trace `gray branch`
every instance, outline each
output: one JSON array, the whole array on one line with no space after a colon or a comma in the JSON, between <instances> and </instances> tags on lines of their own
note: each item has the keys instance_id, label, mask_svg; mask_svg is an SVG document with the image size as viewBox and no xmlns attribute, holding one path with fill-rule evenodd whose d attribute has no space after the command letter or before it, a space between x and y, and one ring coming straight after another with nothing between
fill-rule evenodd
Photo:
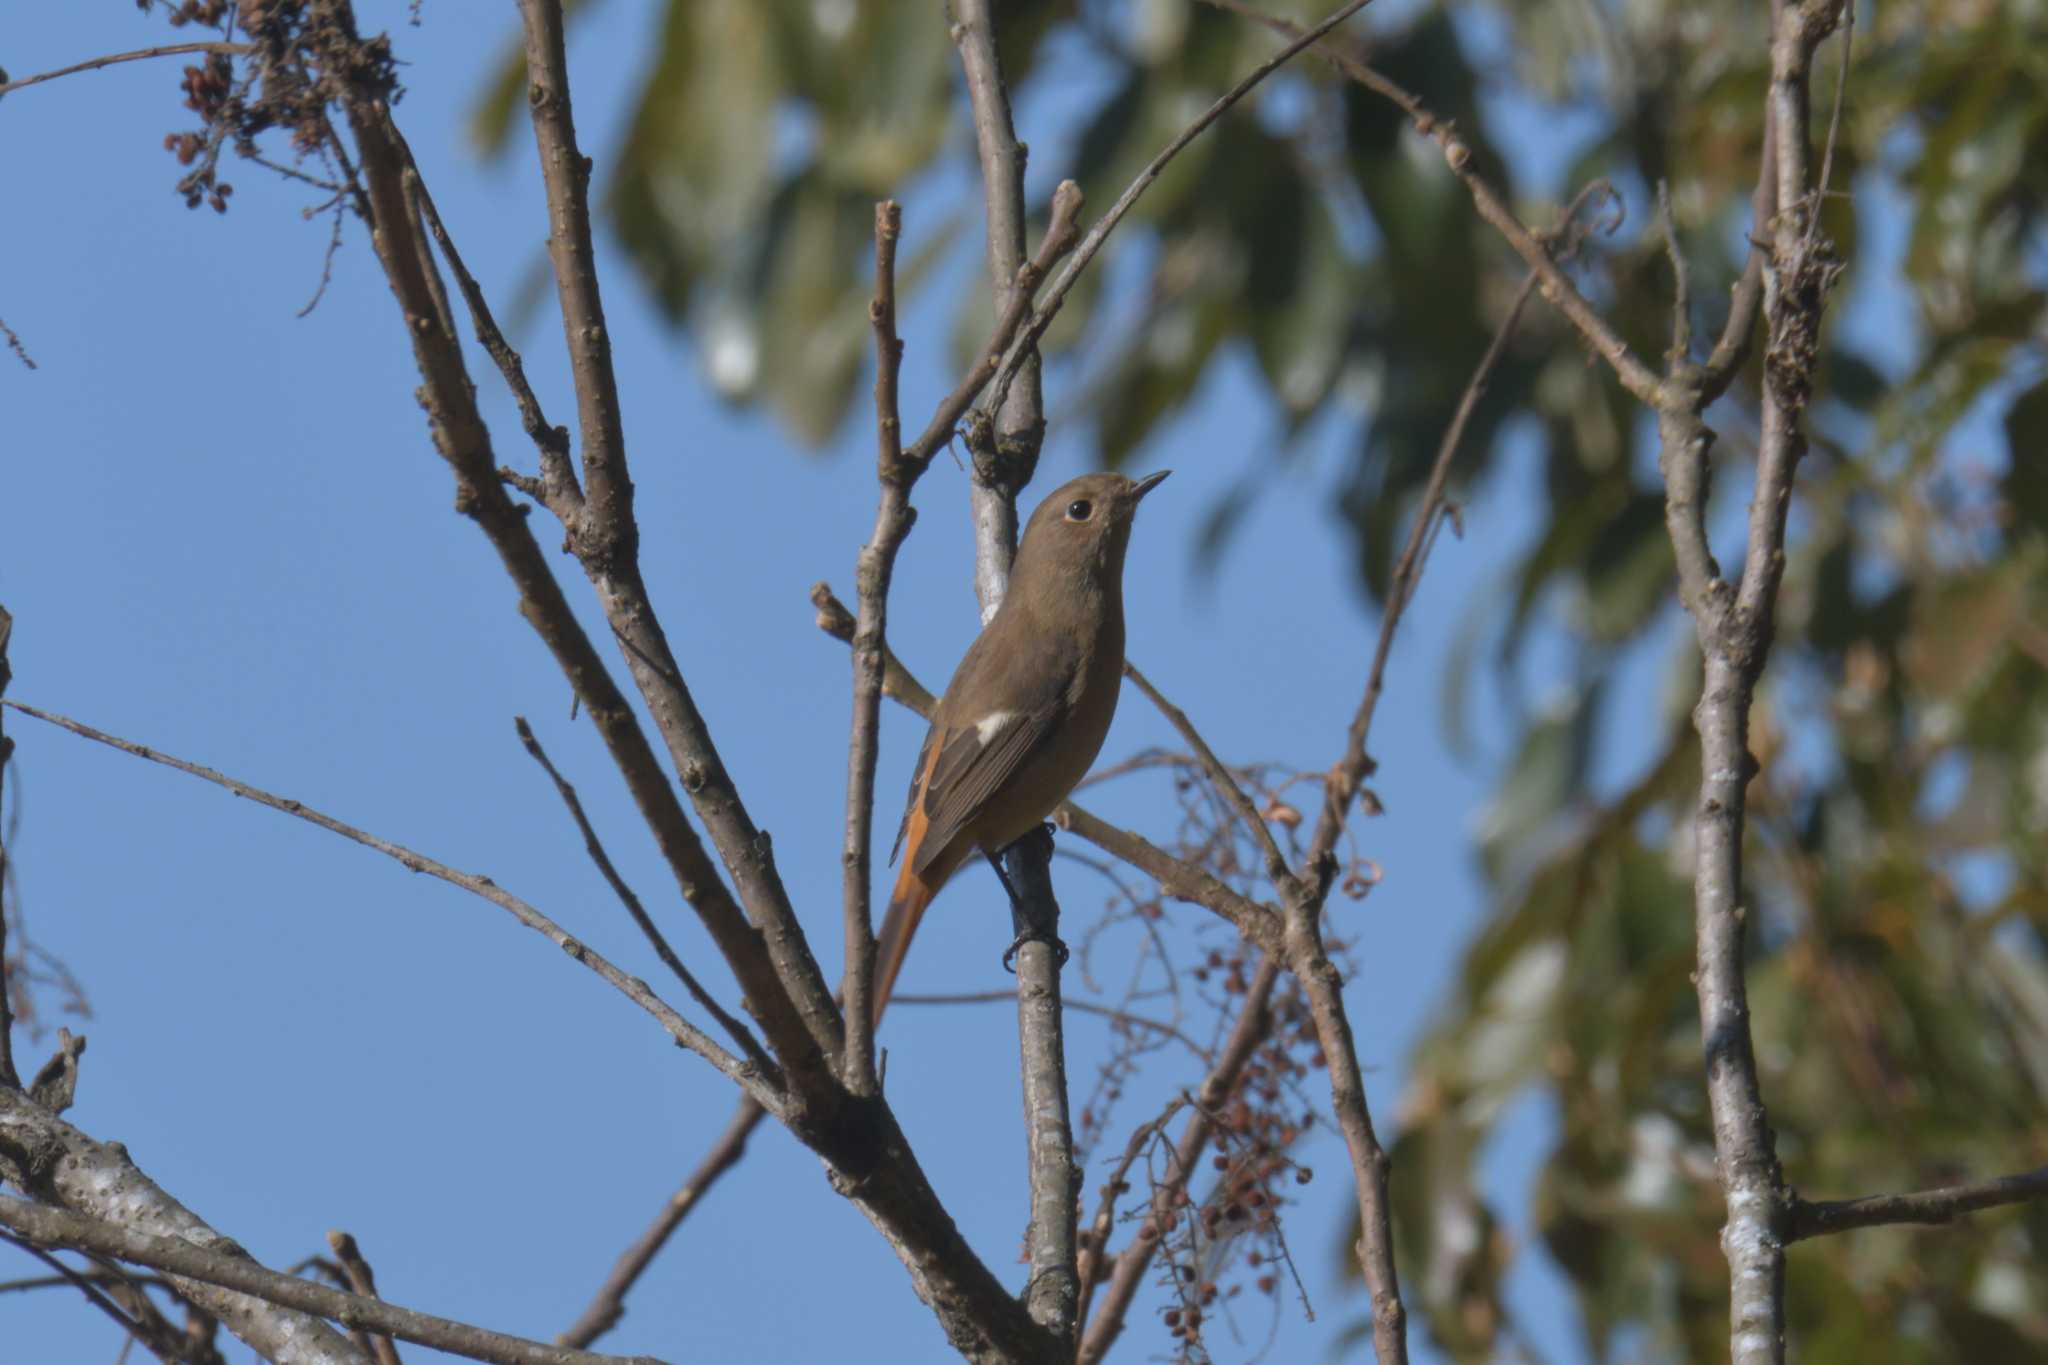
<instances>
[{"instance_id":1,"label":"gray branch","mask_svg":"<svg viewBox=\"0 0 2048 1365\"><path fill-rule=\"evenodd\" d=\"M0 1087L0 1177L37 1203L0 1198L0 1224L43 1247L72 1247L116 1256L167 1271L177 1292L212 1315L260 1355L281 1365L369 1365L353 1343L298 1304L283 1304L242 1283L194 1271L195 1261L161 1264L123 1249L70 1235L86 1224L116 1237L177 1246L201 1257L268 1275L238 1245L179 1203L135 1166L121 1146L97 1142L16 1090Z\"/></svg>"},{"instance_id":2,"label":"gray branch","mask_svg":"<svg viewBox=\"0 0 2048 1365\"><path fill-rule=\"evenodd\" d=\"M1862 1228L1907 1224L1943 1225L1969 1213L2025 1202L2048 1199L2048 1165L2027 1172L1966 1184L1916 1192L1873 1196L1839 1201L1810 1201L1794 1197L1784 1233L1787 1243Z\"/></svg>"},{"instance_id":3,"label":"gray branch","mask_svg":"<svg viewBox=\"0 0 2048 1365\"><path fill-rule=\"evenodd\" d=\"M71 1248L164 1271L181 1294L199 1302L268 1360L279 1362L315 1361L367 1365L360 1350L321 1320L325 1318L494 1365L661 1365L654 1358L607 1356L543 1344L404 1308L374 1297L349 1293L264 1268L217 1234L210 1238L228 1250L210 1249L183 1236L156 1235L102 1219L22 1200L0 1198L0 1223L38 1246ZM276 1328L257 1341L244 1328L251 1324ZM230 1312L248 1320L239 1325Z\"/></svg>"}]
</instances>

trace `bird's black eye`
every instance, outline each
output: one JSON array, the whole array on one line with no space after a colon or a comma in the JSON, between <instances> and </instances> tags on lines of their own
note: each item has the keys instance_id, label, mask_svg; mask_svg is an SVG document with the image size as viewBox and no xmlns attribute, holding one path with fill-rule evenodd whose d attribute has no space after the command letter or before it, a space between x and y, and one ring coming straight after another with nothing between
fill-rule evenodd
<instances>
[{"instance_id":1,"label":"bird's black eye","mask_svg":"<svg viewBox=\"0 0 2048 1365\"><path fill-rule=\"evenodd\" d=\"M1093 504L1089 501L1084 499L1071 502L1066 511L1067 520L1078 522L1085 522L1091 518L1093 510Z\"/></svg>"}]
</instances>

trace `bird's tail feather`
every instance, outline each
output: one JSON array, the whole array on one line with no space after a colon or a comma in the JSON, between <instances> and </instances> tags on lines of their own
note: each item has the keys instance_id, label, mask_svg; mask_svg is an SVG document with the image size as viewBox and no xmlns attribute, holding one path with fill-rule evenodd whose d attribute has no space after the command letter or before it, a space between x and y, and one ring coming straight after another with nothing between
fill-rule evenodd
<instances>
[{"instance_id":1,"label":"bird's tail feather","mask_svg":"<svg viewBox=\"0 0 2048 1365\"><path fill-rule=\"evenodd\" d=\"M877 937L876 963L871 996L873 1019L878 1026L918 925L938 890L937 884L927 882L913 871L914 859L905 858Z\"/></svg>"}]
</instances>

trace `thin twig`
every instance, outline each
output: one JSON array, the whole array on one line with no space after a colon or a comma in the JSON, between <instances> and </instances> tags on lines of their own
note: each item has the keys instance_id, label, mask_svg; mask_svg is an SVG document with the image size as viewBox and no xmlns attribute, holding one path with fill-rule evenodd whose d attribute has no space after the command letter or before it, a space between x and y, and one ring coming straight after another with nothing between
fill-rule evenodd
<instances>
[{"instance_id":1,"label":"thin twig","mask_svg":"<svg viewBox=\"0 0 2048 1365\"><path fill-rule=\"evenodd\" d=\"M1267 875L1285 894L1292 890L1293 876L1266 821L1227 767L1223 764L1183 711L1168 701L1134 664L1126 660L1124 671L1189 745L1215 788L1236 812L1265 853Z\"/></svg>"},{"instance_id":2,"label":"thin twig","mask_svg":"<svg viewBox=\"0 0 2048 1365\"><path fill-rule=\"evenodd\" d=\"M106 1221L18 1199L0 1197L0 1224L43 1247L67 1247L112 1257L219 1287L313 1315L361 1325L402 1340L497 1365L660 1365L653 1358L606 1356L552 1346L403 1308L379 1299L344 1292L270 1270L256 1263L176 1239L147 1234Z\"/></svg>"},{"instance_id":3,"label":"thin twig","mask_svg":"<svg viewBox=\"0 0 2048 1365\"><path fill-rule=\"evenodd\" d=\"M169 1281L158 1277L137 1276L95 1268L72 1272L93 1284L129 1283L144 1288L169 1289ZM0 1294L24 1292L50 1288L67 1288L74 1282L69 1276L41 1276L0 1281Z\"/></svg>"},{"instance_id":4,"label":"thin twig","mask_svg":"<svg viewBox=\"0 0 2048 1365\"><path fill-rule=\"evenodd\" d=\"M329 212L333 220L328 244L323 253L321 272L315 290L306 303L294 315L302 319L311 315L322 300L332 280L333 266L342 244L347 199L345 193L337 194Z\"/></svg>"},{"instance_id":5,"label":"thin twig","mask_svg":"<svg viewBox=\"0 0 2048 1365\"><path fill-rule=\"evenodd\" d=\"M1525 277L1465 387L1437 448L1423 497L1389 581L1387 599L1362 699L1349 728L1345 752L1325 782L1326 796L1305 863L1310 879L1326 885L1334 850L1357 792L1376 767L1367 746L1395 635L1418 586L1437 521L1441 515L1449 473L1471 417L1488 386L1532 292L1539 284L1540 272L1532 269ZM1555 241L1558 256L1567 260L1580 242L1579 214L1596 198L1614 193L1605 181L1593 181L1578 192L1554 231L1544 236L1547 259Z\"/></svg>"},{"instance_id":6,"label":"thin twig","mask_svg":"<svg viewBox=\"0 0 2048 1365\"><path fill-rule=\"evenodd\" d=\"M1431 113L1419 98L1373 68L1348 45L1326 42L1320 50L1342 73L1400 106L1418 132L1436 142L1450 169L1465 186L1479 212L1540 277L1540 288L1546 300L1558 309L1613 370L1627 391L1647 405L1656 406L1660 395L1660 378L1627 344L1559 266L1542 239L1515 216L1498 193L1474 168L1472 150L1457 134L1454 124ZM1265 13L1243 0L1205 0L1210 4L1232 11L1283 34L1300 35L1305 31L1293 21Z\"/></svg>"},{"instance_id":7,"label":"thin twig","mask_svg":"<svg viewBox=\"0 0 2048 1365\"><path fill-rule=\"evenodd\" d=\"M0 84L0 96L63 77L125 63L167 56L198 54L213 54L235 56L251 54L257 50L253 45L228 42L214 41L173 44L98 57L66 67L6 82Z\"/></svg>"},{"instance_id":8,"label":"thin twig","mask_svg":"<svg viewBox=\"0 0 2048 1365\"><path fill-rule=\"evenodd\" d=\"M419 201L425 223L457 283L469 312L475 335L511 392L524 430L537 448L542 484L541 501L567 522L573 520L583 497L569 455L569 438L566 429L549 423L525 374L521 357L513 350L498 324L478 281L467 267L422 177L417 180ZM401 134L396 139L409 169L418 177L418 168L410 147Z\"/></svg>"},{"instance_id":9,"label":"thin twig","mask_svg":"<svg viewBox=\"0 0 2048 1365\"><path fill-rule=\"evenodd\" d=\"M1133 180L1108 211L1092 225L1069 261L1047 289L1045 299L1032 316L1031 322L1009 349L992 389L992 406L1001 407L1009 387L1060 310L1066 296L1125 215L1175 156L1269 75L1364 8L1372 0L1350 0L1313 27L1306 30L1225 92L1169 142Z\"/></svg>"},{"instance_id":10,"label":"thin twig","mask_svg":"<svg viewBox=\"0 0 2048 1365\"><path fill-rule=\"evenodd\" d=\"M1862 1228L1902 1224L1941 1225L1967 1214L1993 1208L2048 1198L2048 1165L2031 1171L1967 1184L1916 1192L1883 1195L1837 1201L1809 1201L1794 1197L1784 1237L1787 1243Z\"/></svg>"},{"instance_id":11,"label":"thin twig","mask_svg":"<svg viewBox=\"0 0 2048 1365\"><path fill-rule=\"evenodd\" d=\"M150 1330L153 1325L125 1311L93 1282L92 1275L100 1272L82 1272L71 1267L34 1242L13 1236L0 1236L0 1240L14 1246L54 1270L56 1277L43 1283L66 1285L79 1291L89 1303L121 1327L130 1341L138 1341L159 1359L174 1365L183 1358L182 1342ZM124 1277L111 1273L109 1280L117 1284L124 1283Z\"/></svg>"},{"instance_id":12,"label":"thin twig","mask_svg":"<svg viewBox=\"0 0 2048 1365\"><path fill-rule=\"evenodd\" d=\"M1749 247L1742 273L1732 291L1730 313L1701 374L1701 408L1721 396L1746 363L1751 351L1761 306L1768 227L1775 214L1776 192L1774 137L1771 112L1766 105L1757 177L1751 198L1751 227L1748 235Z\"/></svg>"},{"instance_id":13,"label":"thin twig","mask_svg":"<svg viewBox=\"0 0 2048 1365\"><path fill-rule=\"evenodd\" d=\"M1816 203L1807 223L1805 236L1809 246L1815 241L1820 227L1820 203L1829 194L1836 147L1842 118L1847 80L1853 47L1855 4L1846 2L1841 8L1841 37L1839 66L1819 175L1815 183Z\"/></svg>"},{"instance_id":14,"label":"thin twig","mask_svg":"<svg viewBox=\"0 0 2048 1365\"><path fill-rule=\"evenodd\" d=\"M952 439L962 419L999 368L1005 353L1030 313L1035 290L1051 267L1072 251L1080 239L1076 220L1084 198L1075 182L1063 181L1054 193L1049 227L1032 259L1021 269L1008 307L1002 312L987 344L953 390L940 402L920 436L903 451L904 460L926 464Z\"/></svg>"},{"instance_id":15,"label":"thin twig","mask_svg":"<svg viewBox=\"0 0 2048 1365\"><path fill-rule=\"evenodd\" d=\"M728 1126L681 1185L670 1197L652 1223L621 1255L588 1306L569 1329L556 1338L557 1345L584 1348L613 1327L625 1315L624 1300L679 1225L701 1201L712 1185L742 1158L750 1135L766 1113L751 1097L743 1096Z\"/></svg>"},{"instance_id":16,"label":"thin twig","mask_svg":"<svg viewBox=\"0 0 2048 1365\"><path fill-rule=\"evenodd\" d=\"M574 938L535 907L497 886L489 877L461 872L426 856L352 826L291 799L280 797L205 767L120 738L74 720L11 700L6 706L80 736L213 783L239 796L315 825L392 858L414 872L427 874L490 901L545 937L657 1020L677 1043L700 1056L773 1108L782 1100L756 1066L733 1055L669 1007L642 981L625 973L587 945Z\"/></svg>"},{"instance_id":17,"label":"thin twig","mask_svg":"<svg viewBox=\"0 0 2048 1365\"><path fill-rule=\"evenodd\" d=\"M875 205L874 236L875 292L869 308L877 359L873 399L876 413L878 501L873 529L856 562L857 617L850 656L852 667L852 715L849 728L847 789L842 852L842 905L844 952L845 1049L841 1062L842 1077L857 1094L871 1095L878 1092L871 999L875 952L870 880L875 778L878 757L888 599L897 554L914 521L908 495L927 465L903 461L898 383L903 346L896 332L896 255L902 227L901 206L887 199Z\"/></svg>"},{"instance_id":18,"label":"thin twig","mask_svg":"<svg viewBox=\"0 0 2048 1365\"><path fill-rule=\"evenodd\" d=\"M39 367L29 354L17 333L5 323L4 319L0 319L0 336L4 336L8 347L28 370L34 371Z\"/></svg>"},{"instance_id":19,"label":"thin twig","mask_svg":"<svg viewBox=\"0 0 2048 1365\"><path fill-rule=\"evenodd\" d=\"M1689 265L1679 242L1668 180L1659 180L1657 187L1658 219L1668 261L1674 274L1674 297L1671 347L1667 354L1667 365L1675 370L1690 362L1693 337L1691 318L1691 290Z\"/></svg>"},{"instance_id":20,"label":"thin twig","mask_svg":"<svg viewBox=\"0 0 2048 1365\"><path fill-rule=\"evenodd\" d=\"M1366 744L1384 685L1384 677L1395 635L1420 577L1433 525L1441 513L1449 471L1471 416L1538 280L1533 270L1524 279L1466 387L1441 440L1420 505L1390 579L1384 611L1361 702L1352 720L1344 755L1325 781L1326 796L1306 861L1312 879L1323 877L1318 867L1331 859L1356 792L1376 768Z\"/></svg>"},{"instance_id":21,"label":"thin twig","mask_svg":"<svg viewBox=\"0 0 2048 1365\"><path fill-rule=\"evenodd\" d=\"M553 782L585 842L586 850L596 867L660 958L694 999L719 1023L742 1051L772 1080L780 1072L747 1026L720 1005L682 961L613 864L581 804L575 789L555 768L524 717L515 717L515 727L524 747Z\"/></svg>"},{"instance_id":22,"label":"thin twig","mask_svg":"<svg viewBox=\"0 0 2048 1365\"><path fill-rule=\"evenodd\" d=\"M1069 998L1064 999L1063 1006L1066 1011L1093 1015L1121 1025L1153 1032L1176 1041L1195 1055L1206 1059L1207 1050L1179 1029L1170 1024L1135 1013L1086 1000ZM975 992L935 993L892 993L891 1004L934 1006L989 1003L1006 1003L1014 1001L1014 992L1006 990Z\"/></svg>"},{"instance_id":23,"label":"thin twig","mask_svg":"<svg viewBox=\"0 0 2048 1365\"><path fill-rule=\"evenodd\" d=\"M343 1230L331 1230L326 1236L352 1292L367 1298L379 1298L373 1270L352 1235ZM390 1336L383 1333L356 1329L378 1365L401 1365L400 1358Z\"/></svg>"},{"instance_id":24,"label":"thin twig","mask_svg":"<svg viewBox=\"0 0 2048 1365\"><path fill-rule=\"evenodd\" d=\"M1132 1168L1153 1142L1164 1138L1167 1125L1188 1102L1187 1095L1177 1094L1170 1099L1159 1114L1133 1130L1121 1155L1101 1187L1097 1211L1083 1238L1083 1249L1080 1267L1079 1315L1085 1322L1090 1309L1094 1291L1105 1265L1114 1263L1108 1252L1108 1241L1115 1228L1117 1198L1129 1189L1128 1177Z\"/></svg>"}]
</instances>

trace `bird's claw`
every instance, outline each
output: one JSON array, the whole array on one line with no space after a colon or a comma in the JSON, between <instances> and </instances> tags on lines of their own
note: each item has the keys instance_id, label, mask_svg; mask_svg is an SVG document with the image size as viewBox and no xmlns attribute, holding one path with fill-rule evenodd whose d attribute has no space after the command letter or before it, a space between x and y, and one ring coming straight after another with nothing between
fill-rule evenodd
<instances>
[{"instance_id":1,"label":"bird's claw","mask_svg":"<svg viewBox=\"0 0 2048 1365\"><path fill-rule=\"evenodd\" d=\"M1018 934L1011 944L1005 951L1001 959L1003 968L1011 974L1015 974L1014 959L1024 945L1033 942L1047 943L1054 950L1056 969L1064 968L1071 955L1067 947L1057 936L1047 935L1027 930Z\"/></svg>"}]
</instances>

